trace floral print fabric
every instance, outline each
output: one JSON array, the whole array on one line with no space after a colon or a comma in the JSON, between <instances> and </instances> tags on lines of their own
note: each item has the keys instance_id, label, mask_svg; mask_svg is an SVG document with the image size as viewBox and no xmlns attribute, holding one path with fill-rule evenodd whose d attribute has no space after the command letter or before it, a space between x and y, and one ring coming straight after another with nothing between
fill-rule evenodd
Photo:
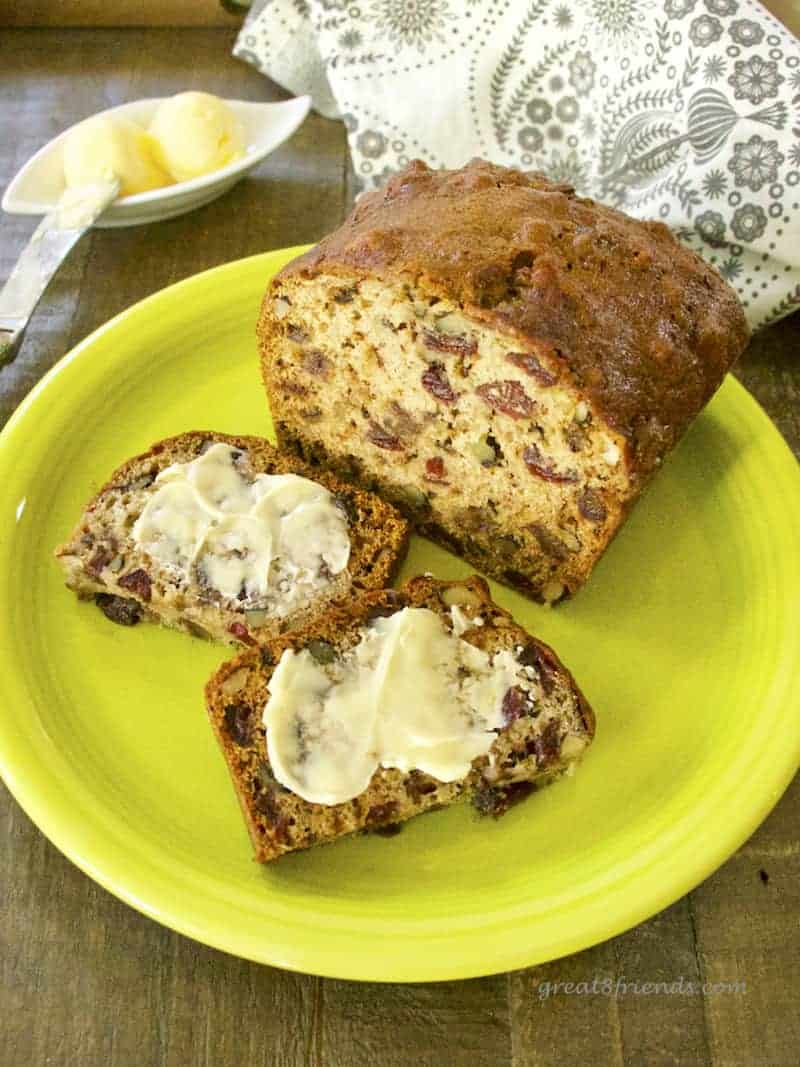
<instances>
[{"instance_id":1,"label":"floral print fabric","mask_svg":"<svg viewBox=\"0 0 800 1067\"><path fill-rule=\"evenodd\" d=\"M374 188L412 158L421 157L433 166L459 166L474 155L543 173L635 216L662 219L688 244L707 258L738 291L752 326L760 326L800 306L800 43L754 0L474 0L262 0L254 6L234 51L295 92L311 92L318 111L344 120L360 189Z\"/></svg>"}]
</instances>

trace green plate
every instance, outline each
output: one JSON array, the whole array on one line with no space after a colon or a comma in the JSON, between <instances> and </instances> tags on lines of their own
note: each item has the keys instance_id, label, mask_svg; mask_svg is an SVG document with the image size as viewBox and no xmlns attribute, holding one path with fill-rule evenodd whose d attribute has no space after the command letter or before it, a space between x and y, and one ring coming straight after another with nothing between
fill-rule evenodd
<instances>
[{"instance_id":1,"label":"green plate","mask_svg":"<svg viewBox=\"0 0 800 1067\"><path fill-rule=\"evenodd\" d=\"M88 498L117 464L160 438L195 428L270 435L271 427L257 368L254 323L265 282L297 249L241 260L166 289L120 315L77 347L33 390L0 437L0 768L11 791L43 832L84 871L127 903L188 936L253 960L323 975L376 980L450 979L504 971L568 954L619 933L674 901L707 876L748 837L776 802L796 769L799 750L800 475L781 437L748 394L730 378L682 443L576 600L549 611L497 585L493 594L521 623L559 649L598 713L597 739L579 772L512 810L502 821L481 820L465 805L410 822L397 838L359 837L262 867L255 864L224 763L205 718L202 685L227 650L154 627L119 628L66 590L51 555ZM416 538L402 576L429 570L447 579L469 573L457 558Z\"/></svg>"}]
</instances>

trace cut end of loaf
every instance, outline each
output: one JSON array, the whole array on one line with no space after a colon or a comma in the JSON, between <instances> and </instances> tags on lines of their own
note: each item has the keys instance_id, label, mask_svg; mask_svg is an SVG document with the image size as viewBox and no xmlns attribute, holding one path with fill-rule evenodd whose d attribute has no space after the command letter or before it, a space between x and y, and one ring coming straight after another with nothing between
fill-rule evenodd
<instances>
[{"instance_id":1,"label":"cut end of loaf","mask_svg":"<svg viewBox=\"0 0 800 1067\"><path fill-rule=\"evenodd\" d=\"M293 276L277 280L266 298L260 328L263 350L263 371L279 441L308 460L378 492L405 513L421 532L453 549L487 574L547 602L555 602L581 586L620 523L631 491L627 444L567 379L557 350L491 326L485 317L411 281L386 283L339 274L321 275L311 281Z\"/></svg>"},{"instance_id":2,"label":"cut end of loaf","mask_svg":"<svg viewBox=\"0 0 800 1067\"><path fill-rule=\"evenodd\" d=\"M748 328L736 295L713 268L685 246L661 223L636 219L577 195L572 187L537 174L474 159L457 170L433 169L414 159L382 188L363 195L340 227L282 270L267 292L260 325L264 377L281 442L398 502L421 528L497 578L549 602L581 585L639 493L713 394L747 342Z\"/></svg>"}]
</instances>

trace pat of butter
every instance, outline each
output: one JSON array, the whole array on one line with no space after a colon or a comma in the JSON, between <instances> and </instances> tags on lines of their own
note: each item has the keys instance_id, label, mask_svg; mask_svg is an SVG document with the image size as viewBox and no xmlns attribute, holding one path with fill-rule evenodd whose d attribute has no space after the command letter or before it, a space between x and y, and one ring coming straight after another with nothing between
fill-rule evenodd
<instances>
[{"instance_id":1,"label":"pat of butter","mask_svg":"<svg viewBox=\"0 0 800 1067\"><path fill-rule=\"evenodd\" d=\"M124 118L99 115L82 122L65 137L63 147L63 163L65 183L68 188L75 188L99 182L120 181L120 196L134 195L172 184L172 179L160 166L155 157L157 147L154 138L134 122Z\"/></svg>"},{"instance_id":2,"label":"pat of butter","mask_svg":"<svg viewBox=\"0 0 800 1067\"><path fill-rule=\"evenodd\" d=\"M346 518L329 491L312 481L292 474L246 477L236 465L243 452L218 442L192 462L172 465L161 472L132 532L134 542L167 569L194 580L243 608L269 607L280 615L315 595L348 566L350 547Z\"/></svg>"},{"instance_id":3,"label":"pat of butter","mask_svg":"<svg viewBox=\"0 0 800 1067\"><path fill-rule=\"evenodd\" d=\"M439 616L428 609L406 608L387 618L380 618L363 631L357 645L329 664L321 665L307 649L284 652L269 682L270 696L264 711L269 760L278 782L310 802L331 805L345 802L365 791L377 767L422 770L445 783L465 778L474 759L488 753L504 721L502 700L513 685L529 692L532 682L510 651L489 655L447 630Z\"/></svg>"},{"instance_id":4,"label":"pat of butter","mask_svg":"<svg viewBox=\"0 0 800 1067\"><path fill-rule=\"evenodd\" d=\"M245 149L245 136L241 123L226 102L209 93L188 90L163 101L158 107L151 122L150 131L157 143L159 161L177 182L181 182L193 179L217 170L242 157Z\"/></svg>"},{"instance_id":5,"label":"pat of butter","mask_svg":"<svg viewBox=\"0 0 800 1067\"><path fill-rule=\"evenodd\" d=\"M117 180L120 185L120 196L126 197L194 179L218 170L243 157L245 153L245 134L241 122L226 102L209 93L188 91L164 100L156 108L149 131L122 115L97 115L79 124L65 138L63 144L63 172L67 188L80 188L86 185Z\"/></svg>"}]
</instances>

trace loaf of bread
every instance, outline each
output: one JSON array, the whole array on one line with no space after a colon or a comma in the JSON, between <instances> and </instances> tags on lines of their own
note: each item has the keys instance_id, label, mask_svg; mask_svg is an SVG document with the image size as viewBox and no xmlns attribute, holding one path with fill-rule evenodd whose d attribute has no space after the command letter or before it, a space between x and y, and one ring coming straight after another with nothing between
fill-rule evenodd
<instances>
[{"instance_id":1,"label":"loaf of bread","mask_svg":"<svg viewBox=\"0 0 800 1067\"><path fill-rule=\"evenodd\" d=\"M337 607L310 626L244 652L220 668L205 687L208 712L232 777L259 862L359 831L393 827L418 814L468 798L481 814L502 815L512 803L572 768L594 736L594 716L584 697L553 651L520 628L509 615L492 602L486 582L476 576L462 582L444 582L418 576L399 590L370 593ZM401 743L386 723L370 720L372 708L352 681L359 650L380 639L379 627L398 623L418 609L426 609L424 622L441 628L445 647L454 637L461 651L479 660L470 666L451 661L453 691L446 712L459 708L467 720L481 709L460 701L458 687L477 681L469 675L481 671L482 701L495 702L495 726L478 737L478 754L460 777L441 780L419 766L429 767L438 750L420 746L414 759L403 757L403 737L424 735L443 708L424 703L429 695L423 677L429 642L418 650L424 669L409 673L405 656L415 657L411 631L406 629L396 673L379 657L385 688L374 698L379 714L389 715L393 698L400 723ZM345 792L311 800L287 785L306 768L329 788L342 778L353 779L352 768L366 757L366 779ZM286 681L286 666L299 665L304 655L318 688L296 679L294 688ZM265 725L274 701L296 700L296 715L280 720L280 706L269 730ZM450 745L459 732L457 720L437 724ZM292 769L279 743L297 745L298 768ZM348 714L353 716L350 747L342 741ZM382 763L372 749L381 744L393 755ZM337 685L347 694L337 706L331 696ZM408 694L391 692L394 683L409 686ZM314 718L314 701L327 699L317 710L321 718ZM270 759L277 747L283 764ZM359 683L371 693L369 676Z\"/></svg>"},{"instance_id":2,"label":"loaf of bread","mask_svg":"<svg viewBox=\"0 0 800 1067\"><path fill-rule=\"evenodd\" d=\"M584 582L642 489L717 388L749 337L737 296L711 267L677 241L663 223L637 221L541 177L476 160L458 171L434 171L415 160L380 190L364 195L342 227L281 271L268 287L259 324L263 376L280 445L396 503L424 534L443 543L497 579L549 603L573 592Z\"/></svg>"},{"instance_id":3,"label":"loaf of bread","mask_svg":"<svg viewBox=\"0 0 800 1067\"><path fill-rule=\"evenodd\" d=\"M389 586L407 548L409 524L391 505L277 450L264 439L193 431L161 442L119 468L88 505L68 541L55 552L70 587L83 598L92 597L111 620L128 626L144 618L203 637L250 646L313 620L337 599Z\"/></svg>"}]
</instances>

